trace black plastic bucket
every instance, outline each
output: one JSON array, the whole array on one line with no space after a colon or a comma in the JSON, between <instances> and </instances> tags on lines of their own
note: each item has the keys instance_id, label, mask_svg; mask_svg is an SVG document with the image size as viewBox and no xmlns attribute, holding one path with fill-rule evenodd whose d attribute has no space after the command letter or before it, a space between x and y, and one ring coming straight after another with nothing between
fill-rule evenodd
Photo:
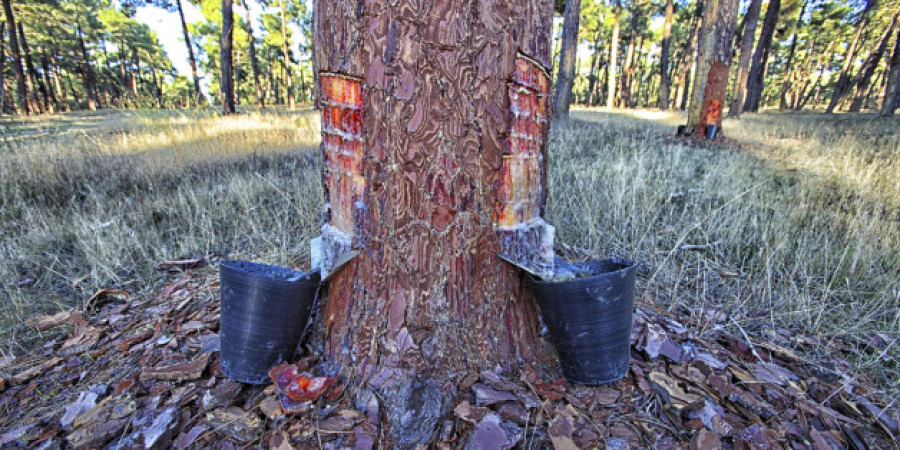
<instances>
[{"instance_id":1,"label":"black plastic bucket","mask_svg":"<svg viewBox=\"0 0 900 450\"><path fill-rule=\"evenodd\" d=\"M229 379L250 384L263 384L269 382L267 373L270 368L292 358L305 327L319 286L319 272L304 273L279 267L244 261L222 261L220 265L221 295L221 321L220 326L221 348L221 369Z\"/></svg>"},{"instance_id":2,"label":"black plastic bucket","mask_svg":"<svg viewBox=\"0 0 900 450\"><path fill-rule=\"evenodd\" d=\"M706 125L706 138L710 140L711 140L715 139L718 133L718 126L716 125Z\"/></svg>"},{"instance_id":3,"label":"black plastic bucket","mask_svg":"<svg viewBox=\"0 0 900 450\"><path fill-rule=\"evenodd\" d=\"M597 385L615 382L628 372L629 363L636 267L633 262L625 260L600 260L566 265L575 273L588 276L560 281L533 281L536 298L541 310L542 316L558 354L564 376L573 383Z\"/></svg>"}]
</instances>

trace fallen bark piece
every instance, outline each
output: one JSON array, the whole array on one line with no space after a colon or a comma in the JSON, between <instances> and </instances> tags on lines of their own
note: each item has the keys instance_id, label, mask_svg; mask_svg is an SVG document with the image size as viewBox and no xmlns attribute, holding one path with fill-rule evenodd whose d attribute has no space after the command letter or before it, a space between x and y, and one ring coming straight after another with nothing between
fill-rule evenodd
<instances>
[{"instance_id":1,"label":"fallen bark piece","mask_svg":"<svg viewBox=\"0 0 900 450\"><path fill-rule=\"evenodd\" d=\"M151 425L142 431L144 439L144 448L148 449L153 448L167 448L175 434L179 421L178 407L169 407L162 411L153 421Z\"/></svg>"},{"instance_id":2,"label":"fallen bark piece","mask_svg":"<svg viewBox=\"0 0 900 450\"><path fill-rule=\"evenodd\" d=\"M202 375L209 363L209 354L203 354L197 358L188 362L169 365L165 366L148 368L143 369L140 376L140 380L144 381L152 379L181 382L199 379Z\"/></svg>"},{"instance_id":3,"label":"fallen bark piece","mask_svg":"<svg viewBox=\"0 0 900 450\"><path fill-rule=\"evenodd\" d=\"M701 400L700 396L688 393L682 389L674 379L661 372L654 371L650 373L648 377L651 384L655 391L662 397L665 402L670 404L679 412L687 406Z\"/></svg>"},{"instance_id":4,"label":"fallen bark piece","mask_svg":"<svg viewBox=\"0 0 900 450\"><path fill-rule=\"evenodd\" d=\"M84 310L89 311L111 301L127 301L130 297L129 293L120 289L100 289L93 294L84 304Z\"/></svg>"},{"instance_id":5,"label":"fallen bark piece","mask_svg":"<svg viewBox=\"0 0 900 450\"><path fill-rule=\"evenodd\" d=\"M217 384L214 388L205 391L201 401L201 405L204 410L213 410L225 406L231 406L243 390L243 384L230 380L226 379Z\"/></svg>"},{"instance_id":6,"label":"fallen bark piece","mask_svg":"<svg viewBox=\"0 0 900 450\"><path fill-rule=\"evenodd\" d=\"M52 315L40 315L34 316L26 320L26 325L33 327L39 331L46 331L64 324L68 322L75 310L65 310Z\"/></svg>"},{"instance_id":7,"label":"fallen bark piece","mask_svg":"<svg viewBox=\"0 0 900 450\"><path fill-rule=\"evenodd\" d=\"M461 419L472 424L476 424L482 420L490 411L488 408L471 405L468 401L462 401L454 410L454 414Z\"/></svg>"},{"instance_id":8,"label":"fallen bark piece","mask_svg":"<svg viewBox=\"0 0 900 450\"><path fill-rule=\"evenodd\" d=\"M512 448L521 439L522 434L518 427L511 424L502 423L498 414L491 413L484 418L476 427L469 439L466 449L499 449L504 450Z\"/></svg>"},{"instance_id":9,"label":"fallen bark piece","mask_svg":"<svg viewBox=\"0 0 900 450\"><path fill-rule=\"evenodd\" d=\"M512 422L524 426L528 421L530 417L528 412L519 403L508 402L503 404L498 408L498 412L502 420Z\"/></svg>"},{"instance_id":10,"label":"fallen bark piece","mask_svg":"<svg viewBox=\"0 0 900 450\"><path fill-rule=\"evenodd\" d=\"M0 392L3 392L6 388L8 383L6 378L0 377Z\"/></svg>"},{"instance_id":11,"label":"fallen bark piece","mask_svg":"<svg viewBox=\"0 0 900 450\"><path fill-rule=\"evenodd\" d=\"M114 437L119 436L124 429L128 421L125 419L114 419L105 421L78 429L66 437L67 441L72 447L81 448L92 446L101 446L114 438Z\"/></svg>"},{"instance_id":12,"label":"fallen bark piece","mask_svg":"<svg viewBox=\"0 0 900 450\"><path fill-rule=\"evenodd\" d=\"M207 427L203 425L196 425L186 432L179 434L174 443L174 448L177 450L183 450L190 447L199 437L208 431Z\"/></svg>"},{"instance_id":13,"label":"fallen bark piece","mask_svg":"<svg viewBox=\"0 0 900 450\"><path fill-rule=\"evenodd\" d=\"M100 396L96 393L89 390L80 393L78 399L67 407L66 408L64 413L60 420L60 424L62 427L67 428L72 425L76 418L95 407Z\"/></svg>"},{"instance_id":14,"label":"fallen bark piece","mask_svg":"<svg viewBox=\"0 0 900 450\"><path fill-rule=\"evenodd\" d=\"M687 416L692 419L699 419L707 429L714 432L720 436L729 437L733 431L733 427L724 419L725 415L724 409L719 405L711 402L707 400L699 410L690 412Z\"/></svg>"},{"instance_id":15,"label":"fallen bark piece","mask_svg":"<svg viewBox=\"0 0 900 450\"><path fill-rule=\"evenodd\" d=\"M356 425L357 421L352 418L340 414L332 415L318 423L318 431L326 433L338 433L350 430Z\"/></svg>"},{"instance_id":16,"label":"fallen bark piece","mask_svg":"<svg viewBox=\"0 0 900 450\"><path fill-rule=\"evenodd\" d=\"M498 403L508 401L516 401L517 397L512 393L505 391L500 391L493 389L482 383L476 383L470 388L476 393L476 400L479 405L488 406Z\"/></svg>"},{"instance_id":17,"label":"fallen bark piece","mask_svg":"<svg viewBox=\"0 0 900 450\"><path fill-rule=\"evenodd\" d=\"M145 329L137 334L124 340L118 344L117 349L121 352L126 352L131 349L134 345L143 342L150 338L153 334L153 330L148 328L149 329Z\"/></svg>"},{"instance_id":18,"label":"fallen bark piece","mask_svg":"<svg viewBox=\"0 0 900 450\"><path fill-rule=\"evenodd\" d=\"M722 448L721 439L716 433L707 429L703 428L695 435L691 442L691 450L713 450Z\"/></svg>"},{"instance_id":19,"label":"fallen bark piece","mask_svg":"<svg viewBox=\"0 0 900 450\"><path fill-rule=\"evenodd\" d=\"M773 449L778 447L777 443L769 430L763 426L758 424L754 424L736 433L733 437L736 447L740 448L757 449Z\"/></svg>"},{"instance_id":20,"label":"fallen bark piece","mask_svg":"<svg viewBox=\"0 0 900 450\"><path fill-rule=\"evenodd\" d=\"M290 439L288 435L283 431L277 431L273 432L269 440L269 448L272 450L293 450L293 447L290 443Z\"/></svg>"},{"instance_id":21,"label":"fallen bark piece","mask_svg":"<svg viewBox=\"0 0 900 450\"><path fill-rule=\"evenodd\" d=\"M280 417L284 416L280 403L277 396L266 396L258 405L258 407L265 417L270 420L274 420Z\"/></svg>"},{"instance_id":22,"label":"fallen bark piece","mask_svg":"<svg viewBox=\"0 0 900 450\"><path fill-rule=\"evenodd\" d=\"M555 450L577 450L578 448L572 439L573 427L570 418L563 415L558 415L550 424L547 431Z\"/></svg>"},{"instance_id":23,"label":"fallen bark piece","mask_svg":"<svg viewBox=\"0 0 900 450\"><path fill-rule=\"evenodd\" d=\"M258 438L261 433L263 426L263 422L255 414L248 412L236 407L228 407L206 413L206 422L214 429L226 435L239 442L249 442Z\"/></svg>"},{"instance_id":24,"label":"fallen bark piece","mask_svg":"<svg viewBox=\"0 0 900 450\"><path fill-rule=\"evenodd\" d=\"M9 378L10 385L18 385L26 383L39 374L46 372L57 365L62 362L62 358L57 357L53 357L40 364L17 374Z\"/></svg>"}]
</instances>

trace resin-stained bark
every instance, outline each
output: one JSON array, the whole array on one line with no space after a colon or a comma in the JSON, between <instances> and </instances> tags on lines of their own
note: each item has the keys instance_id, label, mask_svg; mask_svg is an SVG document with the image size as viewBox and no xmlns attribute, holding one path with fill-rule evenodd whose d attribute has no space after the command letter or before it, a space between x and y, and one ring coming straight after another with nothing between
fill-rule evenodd
<instances>
[{"instance_id":1,"label":"resin-stained bark","mask_svg":"<svg viewBox=\"0 0 900 450\"><path fill-rule=\"evenodd\" d=\"M546 150L550 52L551 2L546 0L490 1L371 1L323 0L316 2L315 59L321 90L330 215L323 231L324 252L334 254L351 246L360 253L330 280L318 335L328 361L358 384L401 372L433 379L452 379L467 372L500 366L515 370L525 363L538 364L549 355L539 336L537 313L521 273L500 260L502 225L535 225L534 235L547 229L540 220L546 196ZM347 146L347 129L332 139L337 122L329 90L333 79L360 83L360 159ZM335 181L356 170L359 178L352 183ZM524 77L525 70L542 75L542 80ZM342 119L353 110L338 108ZM512 106L529 111L517 116Z\"/></svg>"},{"instance_id":2,"label":"resin-stained bark","mask_svg":"<svg viewBox=\"0 0 900 450\"><path fill-rule=\"evenodd\" d=\"M701 35L700 55L695 76L694 88L688 113L687 127L702 137L706 132L706 127L710 125L721 127L722 109L724 105L730 65L733 58L732 43L737 14L738 0L715 0L707 3Z\"/></svg>"}]
</instances>

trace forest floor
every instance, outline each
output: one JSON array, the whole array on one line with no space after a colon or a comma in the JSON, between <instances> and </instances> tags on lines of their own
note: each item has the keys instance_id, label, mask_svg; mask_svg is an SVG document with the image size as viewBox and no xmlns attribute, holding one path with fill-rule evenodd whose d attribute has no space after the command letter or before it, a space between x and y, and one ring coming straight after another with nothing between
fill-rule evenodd
<instances>
[{"instance_id":1,"label":"forest floor","mask_svg":"<svg viewBox=\"0 0 900 450\"><path fill-rule=\"evenodd\" d=\"M624 380L603 389L570 385L550 374L526 370L521 378L483 372L463 381L433 441L451 446L640 446L794 446L805 447L890 446L896 444L900 311L900 122L867 115L759 114L724 123L726 138L712 143L673 137L678 113L575 109L571 122L555 125L551 137L549 221L557 227L559 247L575 257L627 256L640 262L631 370ZM378 404L344 396L320 399L312 413L284 416L272 387L240 387L221 377L216 346L218 323L217 279L214 267L156 267L162 261L194 259L199 266L223 257L250 259L292 267L308 265L308 240L317 234L322 208L317 114L307 110L220 117L200 112L104 112L5 122L0 160L0 293L8 298L0 304L0 445L83 445L220 443L310 446L362 445L383 437Z\"/></svg>"}]
</instances>

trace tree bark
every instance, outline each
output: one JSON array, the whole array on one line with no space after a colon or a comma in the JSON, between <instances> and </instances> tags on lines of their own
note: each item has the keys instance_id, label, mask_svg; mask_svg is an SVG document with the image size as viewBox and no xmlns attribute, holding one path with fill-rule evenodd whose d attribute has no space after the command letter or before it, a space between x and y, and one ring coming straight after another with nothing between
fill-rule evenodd
<instances>
[{"instance_id":1,"label":"tree bark","mask_svg":"<svg viewBox=\"0 0 900 450\"><path fill-rule=\"evenodd\" d=\"M748 76L747 87L746 101L743 108L743 112L757 112L759 108L762 97L762 91L764 87L765 71L768 61L769 54L772 46L772 42L778 19L781 4L780 0L769 0L769 4L767 8L761 31L760 38L753 56L751 68Z\"/></svg>"},{"instance_id":2,"label":"tree bark","mask_svg":"<svg viewBox=\"0 0 900 450\"><path fill-rule=\"evenodd\" d=\"M286 84L286 96L289 109L293 110L295 107L295 101L293 89L293 85L290 64L291 66L290 56L287 38L286 21L286 9L285 0L280 0L281 25L282 39L283 60Z\"/></svg>"},{"instance_id":3,"label":"tree bark","mask_svg":"<svg viewBox=\"0 0 900 450\"><path fill-rule=\"evenodd\" d=\"M48 57L46 53L46 49L41 49L41 64L43 75L43 81L47 88L47 93L55 111L62 111L63 109L52 87L51 73L49 63Z\"/></svg>"},{"instance_id":4,"label":"tree bark","mask_svg":"<svg viewBox=\"0 0 900 450\"><path fill-rule=\"evenodd\" d=\"M22 45L22 49L25 55L25 59L32 86L36 85L41 96L44 111L47 112L51 111L50 96L42 78L40 76L35 69L30 49L24 32L24 28L21 22L17 23L20 41Z\"/></svg>"},{"instance_id":5,"label":"tree bark","mask_svg":"<svg viewBox=\"0 0 900 450\"><path fill-rule=\"evenodd\" d=\"M541 221L546 193L546 144L549 130L552 2L548 0L520 0L495 3L453 0L429 2L400 1L358 12L356 0L324 0L316 2L316 56L323 113L323 144L327 209L319 265L329 271L342 251L354 247L360 253L335 275L329 285L317 335L327 361L356 386L375 390L389 408L387 416L396 448L411 448L428 439L443 414L451 409L446 389L467 374L498 366L515 373L528 364L550 364L551 353L540 338L537 314L523 275L495 256L503 252L524 264L547 261L539 242L524 240L526 229L547 247L553 231ZM440 398L437 408L417 408L403 393L406 386L415 386L431 398Z\"/></svg>"},{"instance_id":6,"label":"tree bark","mask_svg":"<svg viewBox=\"0 0 900 450\"><path fill-rule=\"evenodd\" d=\"M839 102L843 96L850 89L850 72L863 32L868 24L870 16L870 12L875 6L877 0L867 0L867 4L865 9L862 14L861 20L857 27L857 30L845 56L832 96L826 111L829 114L833 113Z\"/></svg>"},{"instance_id":7,"label":"tree bark","mask_svg":"<svg viewBox=\"0 0 900 450\"><path fill-rule=\"evenodd\" d=\"M175 0L181 23L183 34L191 68L192 77L196 99L199 103L204 103L204 97L201 88L198 74L197 65L192 46L190 34L188 30L182 6L181 0Z\"/></svg>"},{"instance_id":8,"label":"tree bark","mask_svg":"<svg viewBox=\"0 0 900 450\"><path fill-rule=\"evenodd\" d=\"M16 96L17 108L17 112L21 114L28 114L31 112L28 100L28 93L26 85L25 75L22 64L22 60L19 49L18 42L16 35L16 23L11 5L11 0L3 0L3 5L7 27L9 31L9 43L13 66L16 78L17 88Z\"/></svg>"},{"instance_id":9,"label":"tree bark","mask_svg":"<svg viewBox=\"0 0 900 450\"><path fill-rule=\"evenodd\" d=\"M660 77L659 100L658 107L663 110L669 109L669 91L670 87L669 68L669 62L671 41L672 21L674 10L673 0L666 0L665 15L663 30L663 35L660 62Z\"/></svg>"},{"instance_id":10,"label":"tree bark","mask_svg":"<svg viewBox=\"0 0 900 450\"><path fill-rule=\"evenodd\" d=\"M792 35L788 58L785 64L780 100L779 110L783 111L789 107L789 103L787 99L787 93L791 90L792 82L792 76L791 72L795 55L799 32L803 22L803 17L808 4L808 0L805 0L802 6L795 25Z\"/></svg>"},{"instance_id":11,"label":"tree bark","mask_svg":"<svg viewBox=\"0 0 900 450\"><path fill-rule=\"evenodd\" d=\"M223 114L232 114L236 112L235 107L232 55L233 41L233 0L222 0L222 21L223 27L221 35L220 50L220 87L222 99Z\"/></svg>"},{"instance_id":12,"label":"tree bark","mask_svg":"<svg viewBox=\"0 0 900 450\"><path fill-rule=\"evenodd\" d=\"M255 41L252 26L252 20L249 8L248 0L243 0L244 7L246 12L245 19L247 21L248 33L248 40L249 54L258 104L261 108L265 108L265 102L260 81L258 60L257 58Z\"/></svg>"},{"instance_id":13,"label":"tree bark","mask_svg":"<svg viewBox=\"0 0 900 450\"><path fill-rule=\"evenodd\" d=\"M722 110L725 100L729 71L733 55L732 40L736 23L738 4L738 0L711 0L707 3L700 40L701 45L691 102L688 112L687 128L700 136L705 136L707 127L714 126L721 128Z\"/></svg>"},{"instance_id":14,"label":"tree bark","mask_svg":"<svg viewBox=\"0 0 900 450\"><path fill-rule=\"evenodd\" d=\"M881 116L885 117L893 115L900 104L900 28L899 26L893 49L888 70L887 80L884 92L884 98L880 112Z\"/></svg>"},{"instance_id":15,"label":"tree bark","mask_svg":"<svg viewBox=\"0 0 900 450\"><path fill-rule=\"evenodd\" d=\"M88 103L88 109L93 111L102 107L99 98L96 87L96 83L94 73L89 60L89 55L83 38L82 31L80 26L76 26L76 34L80 52L79 65Z\"/></svg>"},{"instance_id":16,"label":"tree bark","mask_svg":"<svg viewBox=\"0 0 900 450\"><path fill-rule=\"evenodd\" d=\"M894 14L889 25L883 34L877 46L869 55L861 68L855 84L854 98L849 109L850 112L859 112L862 108L872 75L873 75L883 56L896 23L900 12Z\"/></svg>"},{"instance_id":17,"label":"tree bark","mask_svg":"<svg viewBox=\"0 0 900 450\"><path fill-rule=\"evenodd\" d=\"M749 73L749 69L755 37L755 33L761 8L762 0L752 0L745 16L745 24L741 41L740 53L735 86L733 90L733 95L728 114L729 117L738 117L742 110L747 88Z\"/></svg>"},{"instance_id":18,"label":"tree bark","mask_svg":"<svg viewBox=\"0 0 900 450\"><path fill-rule=\"evenodd\" d=\"M615 105L615 101L617 69L617 63L619 39L621 14L621 0L615 0L615 15L613 32L611 37L610 52L611 52L608 67L607 88L608 86L607 99L607 107L612 109Z\"/></svg>"},{"instance_id":19,"label":"tree bark","mask_svg":"<svg viewBox=\"0 0 900 450\"><path fill-rule=\"evenodd\" d=\"M5 77L6 47L5 36L5 30L6 22L0 22L0 114L6 113L6 100Z\"/></svg>"},{"instance_id":20,"label":"tree bark","mask_svg":"<svg viewBox=\"0 0 900 450\"><path fill-rule=\"evenodd\" d=\"M629 36L629 42L626 53L626 57L623 69L623 75L620 79L619 102L620 107L631 107L631 94L630 89L633 73L634 57L636 46L637 27L640 14L639 4L635 2L632 9L631 16L631 24Z\"/></svg>"},{"instance_id":21,"label":"tree bark","mask_svg":"<svg viewBox=\"0 0 900 450\"><path fill-rule=\"evenodd\" d=\"M562 34L562 47L560 53L559 69L556 84L556 94L554 100L553 118L568 120L570 104L572 100L572 89L574 80L576 56L578 43L580 8L581 0L566 0L564 20Z\"/></svg>"},{"instance_id":22,"label":"tree bark","mask_svg":"<svg viewBox=\"0 0 900 450\"><path fill-rule=\"evenodd\" d=\"M683 86L681 94L681 101L679 109L686 110L691 91L690 90L692 78L692 71L695 65L698 53L698 39L701 27L702 19L702 15L704 8L704 0L696 0L696 4L691 35L685 46L685 51L687 55L687 59L682 74Z\"/></svg>"}]
</instances>

